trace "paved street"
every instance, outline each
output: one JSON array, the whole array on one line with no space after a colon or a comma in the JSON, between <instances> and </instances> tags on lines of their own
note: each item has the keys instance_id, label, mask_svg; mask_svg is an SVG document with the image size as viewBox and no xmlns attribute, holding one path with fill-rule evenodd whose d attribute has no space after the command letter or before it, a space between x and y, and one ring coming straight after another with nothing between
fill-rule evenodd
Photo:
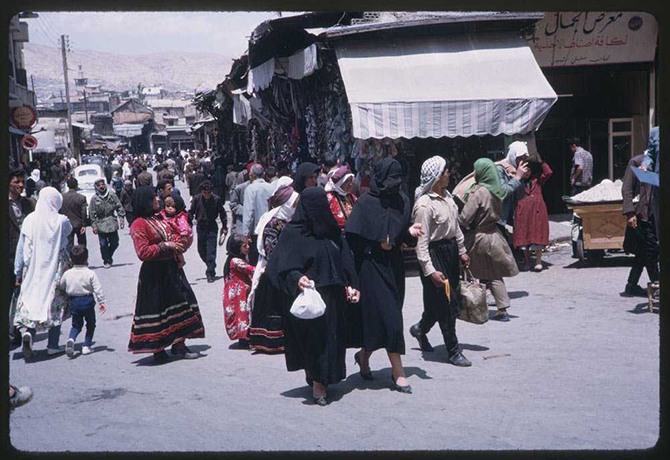
<instances>
[{"instance_id":1,"label":"paved street","mask_svg":"<svg viewBox=\"0 0 670 460\"><path fill-rule=\"evenodd\" d=\"M131 355L127 350L140 262L136 258L127 229L121 231L121 245L111 269L103 270L97 239L89 232L90 263L100 277L108 302L108 312L98 318L93 355L46 356L46 334L38 335L34 362L24 363L20 348L9 351L11 384L33 386L34 400L11 415L11 443L21 451L240 451L253 450L612 449L649 449L657 442L659 421L659 314L647 312L645 298L621 298L631 260L619 254L609 254L599 267L577 268L566 245L559 246L544 259L551 267L542 273L524 273L506 281L512 298L511 323L490 322L481 326L458 322L457 331L466 356L474 363L470 369L445 364L445 350L437 326L428 334L436 352L422 354L407 329L419 319L422 310L420 278L409 277L404 311L407 351L403 359L415 394L406 395L390 391L390 366L384 352L376 352L371 360L375 381L364 382L353 363L353 349L347 355L348 379L328 389L331 403L324 408L314 405L303 373L287 373L283 355L272 356L236 349L223 330L222 297L223 279L208 285L195 245L186 253L186 273L199 300L206 328L206 338L188 342L204 356L194 361L177 360L157 367L150 355ZM65 343L71 322L65 322L60 343ZM225 255L219 251L217 273L221 273ZM186 196L184 183L176 183ZM80 352L83 333L76 348Z\"/></svg>"}]
</instances>

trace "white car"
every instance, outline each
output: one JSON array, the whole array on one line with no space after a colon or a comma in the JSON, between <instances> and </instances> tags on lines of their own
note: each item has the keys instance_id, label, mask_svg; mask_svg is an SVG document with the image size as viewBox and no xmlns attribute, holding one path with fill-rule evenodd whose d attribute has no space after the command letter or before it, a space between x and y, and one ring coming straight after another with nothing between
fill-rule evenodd
<instances>
[{"instance_id":1,"label":"white car","mask_svg":"<svg viewBox=\"0 0 670 460\"><path fill-rule=\"evenodd\" d=\"M83 194L86 198L89 205L90 201L95 194L95 182L100 179L103 179L107 185L107 182L102 167L96 164L86 164L75 168L73 176L78 182L79 193Z\"/></svg>"}]
</instances>

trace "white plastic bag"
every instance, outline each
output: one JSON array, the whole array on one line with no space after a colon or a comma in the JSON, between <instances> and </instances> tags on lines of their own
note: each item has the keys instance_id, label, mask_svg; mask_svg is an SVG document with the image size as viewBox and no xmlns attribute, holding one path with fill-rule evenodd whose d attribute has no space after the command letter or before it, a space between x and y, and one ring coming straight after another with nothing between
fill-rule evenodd
<instances>
[{"instance_id":1,"label":"white plastic bag","mask_svg":"<svg viewBox=\"0 0 670 460\"><path fill-rule=\"evenodd\" d=\"M312 319L320 317L325 313L326 306L323 300L312 284L312 287L305 288L301 294L295 299L289 312L294 316L300 319Z\"/></svg>"}]
</instances>

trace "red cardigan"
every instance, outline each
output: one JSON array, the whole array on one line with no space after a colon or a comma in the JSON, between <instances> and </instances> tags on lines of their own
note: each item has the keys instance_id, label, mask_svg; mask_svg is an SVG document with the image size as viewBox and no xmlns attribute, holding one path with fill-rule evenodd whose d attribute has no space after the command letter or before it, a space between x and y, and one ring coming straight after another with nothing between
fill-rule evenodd
<instances>
[{"instance_id":1,"label":"red cardigan","mask_svg":"<svg viewBox=\"0 0 670 460\"><path fill-rule=\"evenodd\" d=\"M165 246L165 242L172 241L179 242L179 235L174 233L172 229L163 218L158 215L148 218L136 218L133 222L130 229L132 238L137 256L142 261L149 261L171 259L175 254Z\"/></svg>"}]
</instances>

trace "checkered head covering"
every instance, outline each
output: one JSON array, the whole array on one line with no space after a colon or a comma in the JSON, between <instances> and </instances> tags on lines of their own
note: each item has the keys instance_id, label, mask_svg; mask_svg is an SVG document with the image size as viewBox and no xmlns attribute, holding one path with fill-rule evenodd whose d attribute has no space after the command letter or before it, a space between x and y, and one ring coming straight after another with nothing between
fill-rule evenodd
<instances>
[{"instance_id":1,"label":"checkered head covering","mask_svg":"<svg viewBox=\"0 0 670 460\"><path fill-rule=\"evenodd\" d=\"M421 169L421 181L415 192L415 201L430 191L435 183L443 173L446 166L446 160L439 156L433 156L424 162Z\"/></svg>"}]
</instances>

